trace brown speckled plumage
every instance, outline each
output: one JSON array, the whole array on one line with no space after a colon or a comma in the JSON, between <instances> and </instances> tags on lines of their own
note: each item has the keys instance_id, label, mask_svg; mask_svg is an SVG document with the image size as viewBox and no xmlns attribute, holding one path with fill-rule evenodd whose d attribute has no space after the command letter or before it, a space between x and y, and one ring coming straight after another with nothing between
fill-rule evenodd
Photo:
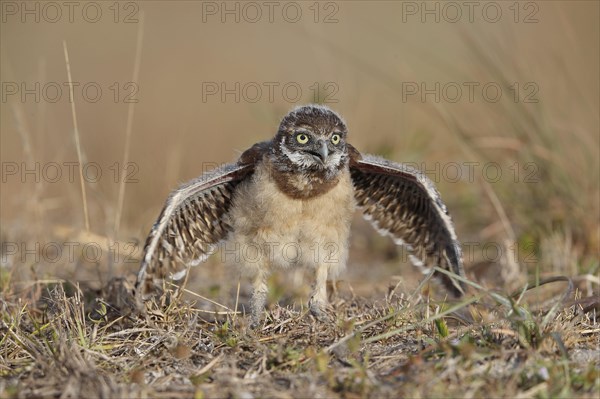
<instances>
[{"instance_id":1,"label":"brown speckled plumage","mask_svg":"<svg viewBox=\"0 0 600 399\"><path fill-rule=\"evenodd\" d=\"M272 141L258 143L243 153L237 163L222 166L182 186L171 194L148 237L136 287L140 299L160 286L162 279L169 277L176 279L183 277L189 265L195 265L205 259L220 241L227 240L238 245L256 245L262 252L261 261L241 266L254 276L253 323L258 323L266 298L266 278L272 267L285 267L300 263L316 270L316 281L310 304L311 312L320 317L326 301L325 283L328 276L339 273L346 266L350 220L353 209L358 206L379 232L406 246L411 252L411 260L426 273L435 265L463 276L460 247L446 208L432 182L418 170L371 155L362 155L346 142L347 128L342 119L327 107L312 105L297 108L284 117ZM335 259L306 255L307 249L334 244L337 250ZM453 295L458 296L465 291L462 284L445 275L433 273ZM291 261L274 250L273 243L280 245L295 244L299 255Z\"/></svg>"},{"instance_id":2,"label":"brown speckled plumage","mask_svg":"<svg viewBox=\"0 0 600 399\"><path fill-rule=\"evenodd\" d=\"M414 264L420 267L424 273L430 272L432 267L437 266L463 276L460 247L455 235L448 212L432 182L421 172L409 166L397 164L375 156L367 155L352 163L350 168L358 207L362 209L364 215L381 233L392 237L397 244L406 246L412 253ZM464 289L462 285L444 274L436 273L436 277L456 296L460 296Z\"/></svg>"},{"instance_id":3,"label":"brown speckled plumage","mask_svg":"<svg viewBox=\"0 0 600 399\"><path fill-rule=\"evenodd\" d=\"M223 240L232 229L225 216L231 204L231 200L236 187L253 169L253 165L236 164L223 166L183 185L171 194L146 240L137 286L145 285L137 291L146 292L159 287L164 278L175 278L186 270L188 264L203 260L204 257L210 254L216 244Z\"/></svg>"}]
</instances>

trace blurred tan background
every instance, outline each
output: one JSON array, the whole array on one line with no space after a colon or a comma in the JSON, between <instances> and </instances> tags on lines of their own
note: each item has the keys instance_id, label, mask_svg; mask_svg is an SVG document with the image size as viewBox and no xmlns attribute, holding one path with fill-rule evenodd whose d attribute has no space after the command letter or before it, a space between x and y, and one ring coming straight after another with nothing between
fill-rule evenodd
<instances>
[{"instance_id":1,"label":"blurred tan background","mask_svg":"<svg viewBox=\"0 0 600 399\"><path fill-rule=\"evenodd\" d=\"M38 242L41 252L48 243L99 241L102 246L143 241L170 190L216 164L232 161L247 147L274 134L280 118L294 106L317 101L324 102L345 117L350 130L350 141L361 151L379 153L399 162L417 162L435 180L457 225L459 239L470 244L464 250L467 268L484 280L492 275L508 286L536 273L569 274L598 273L599 187L599 3L586 1L515 2L477 2L472 10L460 2L395 2L381 1L249 3L173 1L76 3L72 11L59 3L2 1L1 52L2 109L0 114L2 174L0 216L4 268L14 280L57 276L79 280L106 278L106 266L113 276L138 267L104 256L96 263L67 258L64 253L57 262L24 253ZM388 240L378 238L358 217L348 273L343 278L365 293L375 281L383 291L396 275L408 276L413 272ZM95 163L89 177L93 181L98 165L102 175L97 182L86 181L90 231L86 234L78 172L64 162L78 162L62 41L67 43L73 81L81 83L73 92L84 161ZM119 187L116 171L128 170L120 228L115 232ZM129 99L136 99L127 165L123 163ZM139 78L132 86L138 33L142 35ZM206 284L204 272L195 269L193 282ZM119 245L121 257L132 252ZM222 97L222 85L233 91ZM55 163L59 165L62 176L57 178ZM57 101L56 87L63 88ZM408 292L417 286L406 283Z\"/></svg>"}]
</instances>

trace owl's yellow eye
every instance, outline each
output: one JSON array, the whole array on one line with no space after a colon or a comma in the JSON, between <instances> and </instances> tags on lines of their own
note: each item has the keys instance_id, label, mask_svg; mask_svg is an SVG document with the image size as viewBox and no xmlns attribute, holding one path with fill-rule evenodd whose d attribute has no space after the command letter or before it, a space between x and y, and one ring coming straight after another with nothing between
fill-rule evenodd
<instances>
[{"instance_id":1,"label":"owl's yellow eye","mask_svg":"<svg viewBox=\"0 0 600 399\"><path fill-rule=\"evenodd\" d=\"M339 144L340 140L341 140L341 136L338 134L333 134L331 138L331 142L335 145Z\"/></svg>"},{"instance_id":2,"label":"owl's yellow eye","mask_svg":"<svg viewBox=\"0 0 600 399\"><path fill-rule=\"evenodd\" d=\"M301 133L296 136L296 138L297 142L301 144L306 144L309 140L308 136L306 134L302 133Z\"/></svg>"}]
</instances>

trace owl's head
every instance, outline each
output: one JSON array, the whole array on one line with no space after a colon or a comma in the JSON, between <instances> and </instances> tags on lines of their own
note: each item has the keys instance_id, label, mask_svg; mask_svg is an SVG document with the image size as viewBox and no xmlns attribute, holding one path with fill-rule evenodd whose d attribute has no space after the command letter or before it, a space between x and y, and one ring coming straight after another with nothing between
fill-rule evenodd
<instances>
[{"instance_id":1,"label":"owl's head","mask_svg":"<svg viewBox=\"0 0 600 399\"><path fill-rule=\"evenodd\" d=\"M275 140L275 149L285 160L284 164L292 165L294 170L301 171L325 172L326 176L332 177L348 163L348 155L346 143L347 129L342 118L326 106L318 105L308 105L295 108L282 119Z\"/></svg>"}]
</instances>

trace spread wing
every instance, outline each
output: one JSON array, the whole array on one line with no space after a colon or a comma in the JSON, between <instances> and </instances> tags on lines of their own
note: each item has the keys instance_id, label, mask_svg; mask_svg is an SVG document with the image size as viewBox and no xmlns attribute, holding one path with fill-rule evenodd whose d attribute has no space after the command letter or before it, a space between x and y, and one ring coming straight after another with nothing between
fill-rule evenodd
<instances>
[{"instance_id":1,"label":"spread wing","mask_svg":"<svg viewBox=\"0 0 600 399\"><path fill-rule=\"evenodd\" d=\"M204 261L215 249L217 244L226 238L232 228L227 218L237 186L252 174L255 164L269 144L260 143L243 153L238 162L221 166L181 186L170 194L158 218L147 237L142 260L136 283L136 292L141 295L160 287L163 279L167 277L177 281L184 277L189 265L194 266Z\"/></svg>"},{"instance_id":2,"label":"spread wing","mask_svg":"<svg viewBox=\"0 0 600 399\"><path fill-rule=\"evenodd\" d=\"M397 244L406 246L411 253L410 260L427 275L435 265L461 276L464 276L461 251L451 219L432 181L419 171L406 165L399 164L371 155L362 156L352 147L354 153L350 168L357 204L362 210L364 215L382 235L390 235ZM453 295L458 296L464 294L464 285L445 274L435 272L434 274Z\"/></svg>"}]
</instances>

